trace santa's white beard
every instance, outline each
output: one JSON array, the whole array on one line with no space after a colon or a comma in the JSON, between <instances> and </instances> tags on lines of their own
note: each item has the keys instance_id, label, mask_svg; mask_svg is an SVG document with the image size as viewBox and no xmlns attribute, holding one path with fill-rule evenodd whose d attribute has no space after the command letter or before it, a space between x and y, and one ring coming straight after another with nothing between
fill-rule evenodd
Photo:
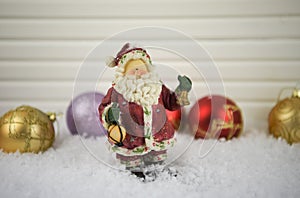
<instances>
[{"instance_id":1,"label":"santa's white beard","mask_svg":"<svg viewBox=\"0 0 300 198\"><path fill-rule=\"evenodd\" d=\"M114 81L115 85L115 87L114 87L116 91L123 95L124 99L130 102L134 102L140 105L145 106L149 106L158 103L158 99L160 95L162 88L162 84L157 74L153 72L149 72L149 73L143 75L139 78L133 75L128 75L126 76L122 74L117 73Z\"/></svg>"}]
</instances>

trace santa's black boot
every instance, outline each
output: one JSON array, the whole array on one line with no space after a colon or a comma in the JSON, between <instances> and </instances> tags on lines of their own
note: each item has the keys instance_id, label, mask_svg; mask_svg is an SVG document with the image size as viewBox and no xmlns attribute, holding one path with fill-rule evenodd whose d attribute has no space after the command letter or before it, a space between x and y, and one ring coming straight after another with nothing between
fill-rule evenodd
<instances>
[{"instance_id":1,"label":"santa's black boot","mask_svg":"<svg viewBox=\"0 0 300 198\"><path fill-rule=\"evenodd\" d=\"M143 179L141 180L145 180L146 177L144 173L141 171L135 172L137 171L131 171L131 173L137 177Z\"/></svg>"},{"instance_id":2,"label":"santa's black boot","mask_svg":"<svg viewBox=\"0 0 300 198\"><path fill-rule=\"evenodd\" d=\"M138 178L142 179L142 181L145 181L146 175L145 177L144 170L143 166L137 166L135 167L126 167L127 170L131 171L132 175L134 175Z\"/></svg>"}]
</instances>

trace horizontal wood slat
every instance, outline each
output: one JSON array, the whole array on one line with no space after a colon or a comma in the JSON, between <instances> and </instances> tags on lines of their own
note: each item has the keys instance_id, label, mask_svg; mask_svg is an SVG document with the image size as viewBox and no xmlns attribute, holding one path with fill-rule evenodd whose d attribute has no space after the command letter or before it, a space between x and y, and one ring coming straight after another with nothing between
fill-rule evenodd
<instances>
[{"instance_id":1,"label":"horizontal wood slat","mask_svg":"<svg viewBox=\"0 0 300 198\"><path fill-rule=\"evenodd\" d=\"M129 17L151 17L177 17L204 17L227 16L254 16L261 15L265 16L276 15L299 15L300 13L299 9L300 2L296 0L286 0L282 1L278 0L270 1L251 0L245 1L236 0L232 1L159 1L146 1L142 2L137 0L131 1L41 1L37 0L33 1L12 1L0 1L0 17L7 17L54 18L112 18L116 17L120 18Z\"/></svg>"},{"instance_id":2,"label":"horizontal wood slat","mask_svg":"<svg viewBox=\"0 0 300 198\"><path fill-rule=\"evenodd\" d=\"M226 81L271 81L284 81L286 80L295 81L299 80L300 68L300 61L217 61L215 63L220 72L222 79ZM8 81L56 81L68 80L73 81L76 77L81 65L81 61L4 61L0 61L0 79ZM185 74L196 80L202 79L198 72L191 71L189 64L186 62L178 62L166 61L165 64L176 70L184 70ZM82 72L80 75L81 79L89 81L96 71L102 66L99 62L95 61L90 64L86 67L82 68ZM105 81L111 81L113 75L114 69L107 69L106 74L101 79ZM198 65L201 65L200 70L209 69L210 65L205 62L194 62ZM170 80L177 76L171 73L163 73L164 79ZM216 76L208 75L203 76L211 80L216 80Z\"/></svg>"},{"instance_id":3,"label":"horizontal wood slat","mask_svg":"<svg viewBox=\"0 0 300 198\"><path fill-rule=\"evenodd\" d=\"M107 89L111 86L110 82L80 82L73 83L75 82L0 82L0 91L2 100L12 100L16 99L18 100L23 99L24 101L37 100L66 100L72 97L72 95L86 91L91 91L96 90L106 94ZM273 83L261 82L241 83L225 82L224 85L217 83L194 83L192 96L198 98L201 96L207 95L214 90L225 88L225 94L236 99L238 101L274 101L277 97L281 89L285 87L294 87L296 82L282 82L278 83L272 82ZM165 82L172 90L178 85L177 81L170 82Z\"/></svg>"},{"instance_id":4,"label":"horizontal wood slat","mask_svg":"<svg viewBox=\"0 0 300 198\"><path fill-rule=\"evenodd\" d=\"M42 20L38 19L33 20L31 19L26 20L12 19L0 19L0 39L47 39L70 40L74 39L93 40L102 39L124 30L139 26L157 26L173 28L190 35L194 38L203 39L214 39L269 38L300 38L300 17L270 17L268 18L201 18L189 19L183 18L175 19L105 19L101 20L97 19L92 20L76 19L46 19ZM140 37L149 37L152 39L183 39L179 37L171 38L167 35L155 34L155 32L149 32L149 35L143 35Z\"/></svg>"},{"instance_id":5,"label":"horizontal wood slat","mask_svg":"<svg viewBox=\"0 0 300 198\"><path fill-rule=\"evenodd\" d=\"M224 41L198 41L211 55L215 60L300 60L299 54L300 48L300 40L250 40L243 41L228 40ZM0 59L5 60L75 60L83 60L91 50L93 50L100 42L93 41L54 41L15 41L0 41ZM189 55L192 60L207 60L208 57L201 52L188 48L191 46L185 41L146 41L141 43L148 43L157 46L169 45L171 49L178 47L184 50ZM102 60L109 55L115 55L118 50L125 42L116 42L106 43L106 45L102 45L101 49L97 48L98 51L93 52L98 54L92 58ZM175 54L166 53L162 51L150 50L149 51L153 58L153 60L170 59L178 58L179 57Z\"/></svg>"}]
</instances>

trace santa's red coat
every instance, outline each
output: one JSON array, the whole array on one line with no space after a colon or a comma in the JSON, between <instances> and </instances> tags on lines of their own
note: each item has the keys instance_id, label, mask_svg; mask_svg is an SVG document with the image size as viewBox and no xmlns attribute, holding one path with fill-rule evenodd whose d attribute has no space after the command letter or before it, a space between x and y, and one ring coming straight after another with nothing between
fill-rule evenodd
<instances>
[{"instance_id":1,"label":"santa's red coat","mask_svg":"<svg viewBox=\"0 0 300 198\"><path fill-rule=\"evenodd\" d=\"M132 149L145 144L144 129L144 111L142 106L134 102L129 102L119 93L112 87L108 91L106 95L103 99L99 107L99 113L101 122L103 123L102 116L105 108L113 102L117 102L120 109L121 115L120 113L121 124L126 130L126 136L123 142L123 147L128 149ZM156 142L159 142L173 138L175 130L172 125L168 120L166 116L166 109L173 111L180 108L180 106L177 102L177 98L174 92L172 92L164 85L162 85L162 90L158 100L158 104L152 105L152 131L153 137Z\"/></svg>"}]
</instances>

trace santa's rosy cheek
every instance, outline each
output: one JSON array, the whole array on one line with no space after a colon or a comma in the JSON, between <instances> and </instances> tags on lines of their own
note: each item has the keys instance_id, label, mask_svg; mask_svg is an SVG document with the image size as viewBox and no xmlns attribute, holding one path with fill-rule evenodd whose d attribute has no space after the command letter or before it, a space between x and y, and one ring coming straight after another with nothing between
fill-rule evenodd
<instances>
[{"instance_id":1,"label":"santa's rosy cheek","mask_svg":"<svg viewBox=\"0 0 300 198\"><path fill-rule=\"evenodd\" d=\"M128 70L126 73L126 75L135 75L135 70Z\"/></svg>"},{"instance_id":2,"label":"santa's rosy cheek","mask_svg":"<svg viewBox=\"0 0 300 198\"><path fill-rule=\"evenodd\" d=\"M143 75L147 73L148 73L148 71L143 69L141 69L137 71L137 74L139 75Z\"/></svg>"}]
</instances>

